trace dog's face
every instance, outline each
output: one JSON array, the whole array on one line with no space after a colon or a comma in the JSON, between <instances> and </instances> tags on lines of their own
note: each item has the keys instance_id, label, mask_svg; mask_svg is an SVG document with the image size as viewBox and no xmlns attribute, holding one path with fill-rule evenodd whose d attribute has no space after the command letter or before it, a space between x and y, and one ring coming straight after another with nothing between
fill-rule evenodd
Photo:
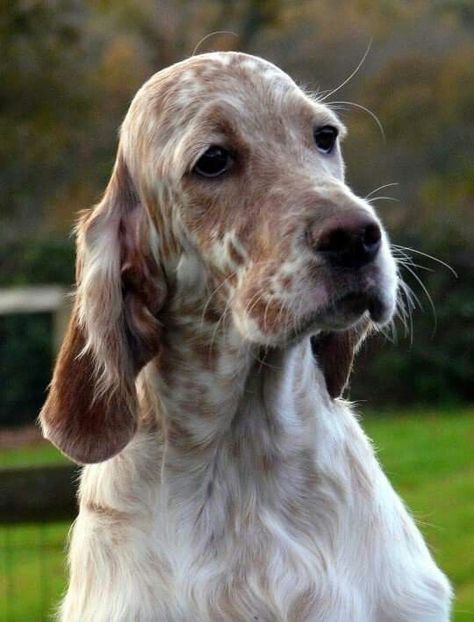
<instances>
[{"instance_id":1,"label":"dog's face","mask_svg":"<svg viewBox=\"0 0 474 622\"><path fill-rule=\"evenodd\" d=\"M97 462L117 454L131 439L136 429L138 408L135 382L137 374L152 358L170 362L163 350L188 339L211 350L217 328L242 353L256 346L281 346L310 334L317 334L314 349L330 397L340 396L349 376L353 353L370 321L384 324L394 311L397 283L396 271L385 233L369 204L355 196L344 183L344 170L339 143L346 130L331 110L304 94L288 76L268 62L239 53L217 53L192 58L156 74L138 92L123 123L115 167L101 203L81 217L77 231L77 291L75 308L57 361L49 396L40 416L45 436L78 462Z\"/></svg>"},{"instance_id":2,"label":"dog's face","mask_svg":"<svg viewBox=\"0 0 474 622\"><path fill-rule=\"evenodd\" d=\"M285 73L266 61L242 54L208 54L180 63L153 78L138 95L125 122L122 133L126 156L146 196L152 197L150 211L173 223L173 242L166 247L193 257L205 279L221 314L227 311L243 338L257 344L278 345L303 333L350 327L365 314L378 323L385 323L394 311L397 285L396 270L385 234L370 205L353 194L345 184L340 142L346 130L330 109L307 96ZM143 145L143 134L148 134L148 143Z\"/></svg>"}]
</instances>

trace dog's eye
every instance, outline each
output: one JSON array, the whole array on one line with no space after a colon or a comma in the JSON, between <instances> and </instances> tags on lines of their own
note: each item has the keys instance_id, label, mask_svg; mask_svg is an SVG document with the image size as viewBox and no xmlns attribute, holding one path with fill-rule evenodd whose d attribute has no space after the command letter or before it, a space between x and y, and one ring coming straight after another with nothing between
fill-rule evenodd
<instances>
[{"instance_id":1,"label":"dog's eye","mask_svg":"<svg viewBox=\"0 0 474 622\"><path fill-rule=\"evenodd\" d=\"M210 178L216 177L222 174L228 170L232 164L233 160L231 153L223 147L215 146L211 146L207 150L198 160L194 167L193 172L203 177Z\"/></svg>"},{"instance_id":2,"label":"dog's eye","mask_svg":"<svg viewBox=\"0 0 474 622\"><path fill-rule=\"evenodd\" d=\"M337 139L338 131L335 127L328 125L314 129L314 138L317 148L323 153L328 154L332 151Z\"/></svg>"}]
</instances>

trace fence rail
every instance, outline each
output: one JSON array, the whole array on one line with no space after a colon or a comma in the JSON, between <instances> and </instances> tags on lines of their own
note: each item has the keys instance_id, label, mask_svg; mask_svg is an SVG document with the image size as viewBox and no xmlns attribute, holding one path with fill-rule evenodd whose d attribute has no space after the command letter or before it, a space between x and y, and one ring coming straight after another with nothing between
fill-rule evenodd
<instances>
[{"instance_id":1,"label":"fence rail","mask_svg":"<svg viewBox=\"0 0 474 622\"><path fill-rule=\"evenodd\" d=\"M74 519L77 513L76 493L80 468L72 465L54 465L38 467L6 468L0 469L0 524L39 523Z\"/></svg>"},{"instance_id":2,"label":"fence rail","mask_svg":"<svg viewBox=\"0 0 474 622\"><path fill-rule=\"evenodd\" d=\"M70 315L72 303L72 298L68 296L67 291L64 287L55 285L43 285L43 286L0 288L0 316L15 314L38 313L52 313L53 317L53 344L56 351L59 349L67 324Z\"/></svg>"}]
</instances>

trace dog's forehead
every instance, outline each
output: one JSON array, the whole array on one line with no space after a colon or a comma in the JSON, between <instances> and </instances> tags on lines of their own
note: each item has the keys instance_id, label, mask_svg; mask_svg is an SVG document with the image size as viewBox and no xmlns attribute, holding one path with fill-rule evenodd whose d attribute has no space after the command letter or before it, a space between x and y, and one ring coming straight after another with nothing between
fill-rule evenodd
<instances>
[{"instance_id":1,"label":"dog's forehead","mask_svg":"<svg viewBox=\"0 0 474 622\"><path fill-rule=\"evenodd\" d=\"M178 82L184 87L191 82L204 88L216 89L223 88L231 83L238 82L241 87L247 83L254 86L259 84L263 87L278 87L290 89L297 88L293 80L282 70L272 63L259 57L235 52L215 52L201 55L187 59L170 67L164 71L173 74Z\"/></svg>"},{"instance_id":2,"label":"dog's forehead","mask_svg":"<svg viewBox=\"0 0 474 622\"><path fill-rule=\"evenodd\" d=\"M177 63L157 73L140 89L135 99L135 104L153 113L158 112L173 115L183 113L187 118L208 103L230 102L241 108L246 106L255 107L262 103L271 107L273 102L281 102L291 93L304 100L303 93L291 78L282 70L268 61L254 56L233 52L219 52L200 55Z\"/></svg>"},{"instance_id":3,"label":"dog's forehead","mask_svg":"<svg viewBox=\"0 0 474 622\"><path fill-rule=\"evenodd\" d=\"M166 147L166 153L178 153L177 147L183 138L191 140L189 133L196 137L195 143L204 141L206 132L212 134L212 127L230 125L239 127L239 132L256 143L259 136L291 136L290 127L299 128L302 123L306 126L316 122L322 125L333 124L339 128L341 135L345 134L344 127L330 109L308 95L282 70L270 62L258 57L236 52L215 52L192 57L162 70L150 78L137 93L122 126L121 135L123 146L130 162L138 140L145 147L155 144Z\"/></svg>"}]
</instances>

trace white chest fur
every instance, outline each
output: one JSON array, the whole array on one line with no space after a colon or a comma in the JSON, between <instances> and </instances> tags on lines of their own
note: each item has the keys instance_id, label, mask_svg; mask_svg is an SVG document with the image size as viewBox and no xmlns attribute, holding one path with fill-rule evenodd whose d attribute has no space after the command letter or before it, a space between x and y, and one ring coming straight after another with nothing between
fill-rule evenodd
<instances>
[{"instance_id":1,"label":"white chest fur","mask_svg":"<svg viewBox=\"0 0 474 622\"><path fill-rule=\"evenodd\" d=\"M446 622L449 618L450 585L434 563L417 528L383 474L369 444L350 409L341 402L322 402L317 392L317 370L303 365L296 377L287 366L284 375L268 372L265 386L248 385L244 409L236 413L230 426L196 458L163 441L162 431L142 432L119 457L84 470L81 487L81 511L75 526L71 546L71 585L63 606L63 620L70 622L245 622Z\"/></svg>"}]
</instances>

